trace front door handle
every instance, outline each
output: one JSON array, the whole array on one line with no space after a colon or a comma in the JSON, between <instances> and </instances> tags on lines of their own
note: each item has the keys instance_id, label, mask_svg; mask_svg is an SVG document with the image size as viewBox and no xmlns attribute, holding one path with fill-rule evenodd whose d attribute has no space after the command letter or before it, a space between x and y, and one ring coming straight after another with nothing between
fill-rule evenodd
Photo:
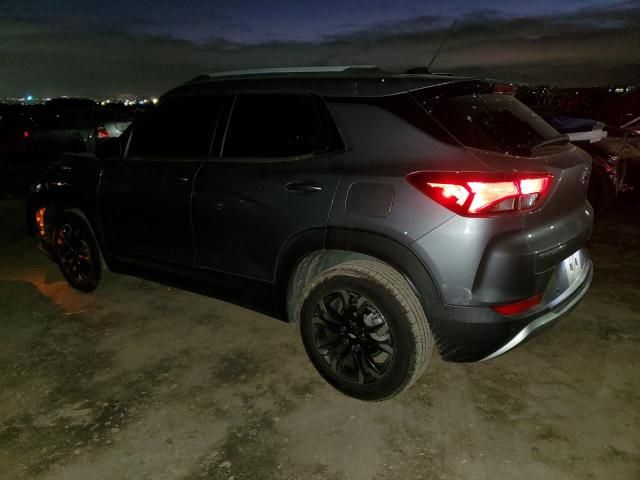
<instances>
[{"instance_id":1,"label":"front door handle","mask_svg":"<svg viewBox=\"0 0 640 480\"><path fill-rule=\"evenodd\" d=\"M289 191L297 192L314 193L322 191L322 186L309 182L300 182L294 181L286 184L285 188Z\"/></svg>"},{"instance_id":2,"label":"front door handle","mask_svg":"<svg viewBox=\"0 0 640 480\"><path fill-rule=\"evenodd\" d=\"M173 184L184 184L189 182L190 181L190 177L182 173L178 174L168 174L163 177L162 180L164 183Z\"/></svg>"}]
</instances>

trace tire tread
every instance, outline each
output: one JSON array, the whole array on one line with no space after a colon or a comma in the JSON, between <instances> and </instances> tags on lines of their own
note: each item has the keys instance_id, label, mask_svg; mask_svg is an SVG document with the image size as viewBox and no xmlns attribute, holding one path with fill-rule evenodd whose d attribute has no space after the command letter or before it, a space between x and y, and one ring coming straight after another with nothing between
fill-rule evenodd
<instances>
[{"instance_id":1,"label":"tire tread","mask_svg":"<svg viewBox=\"0 0 640 480\"><path fill-rule=\"evenodd\" d=\"M377 398L371 401L382 401L393 397L401 393L411 386L424 372L430 360L433 349L433 337L425 314L418 298L404 276L395 269L382 261L362 259L345 262L334 266L317 275L307 286L302 298L306 299L313 290L324 281L335 276L347 276L365 278L375 281L392 295L400 305L410 326L412 336L415 342L415 357L410 364L410 369L403 382L396 390L383 397Z\"/></svg>"}]
</instances>

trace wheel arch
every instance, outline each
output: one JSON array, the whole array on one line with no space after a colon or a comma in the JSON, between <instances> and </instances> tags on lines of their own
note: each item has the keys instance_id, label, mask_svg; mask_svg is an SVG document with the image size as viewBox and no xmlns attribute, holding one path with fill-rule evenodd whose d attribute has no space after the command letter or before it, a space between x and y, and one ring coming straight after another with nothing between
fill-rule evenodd
<instances>
[{"instance_id":1,"label":"wheel arch","mask_svg":"<svg viewBox=\"0 0 640 480\"><path fill-rule=\"evenodd\" d=\"M319 273L338 264L357 259L377 260L386 263L402 274L416 294L424 310L434 301L441 302L441 296L433 277L427 266L406 246L397 241L374 232L335 228L330 228L325 231L321 229L305 232L291 240L285 249L278 266L276 281L278 295L284 305L283 316L291 322L297 322L301 304L298 293Z\"/></svg>"},{"instance_id":2,"label":"wheel arch","mask_svg":"<svg viewBox=\"0 0 640 480\"><path fill-rule=\"evenodd\" d=\"M51 236L53 226L64 212L70 211L78 215L86 222L95 238L102 257L103 263L108 264L108 260L105 255L104 240L102 235L99 221L95 212L89 207L84 202L71 192L57 192L45 191L33 195L29 200L27 204L26 212L27 229L30 236L36 236L38 232L35 215L37 210L43 207L47 207L46 221L49 237Z\"/></svg>"},{"instance_id":3,"label":"wheel arch","mask_svg":"<svg viewBox=\"0 0 640 480\"><path fill-rule=\"evenodd\" d=\"M56 218L65 210L72 207L76 203L72 195L68 192L51 192L49 189L35 194L30 197L27 203L26 213L27 228L29 235L34 236L38 233L38 226L36 222L35 214L37 210L44 207L48 210L47 215L49 226L52 226Z\"/></svg>"}]
</instances>

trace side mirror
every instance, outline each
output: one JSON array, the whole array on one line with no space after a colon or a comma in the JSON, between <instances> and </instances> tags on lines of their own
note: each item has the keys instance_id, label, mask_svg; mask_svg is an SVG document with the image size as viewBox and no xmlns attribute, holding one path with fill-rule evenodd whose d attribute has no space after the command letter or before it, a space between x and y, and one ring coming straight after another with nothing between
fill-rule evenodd
<instances>
[{"instance_id":1,"label":"side mirror","mask_svg":"<svg viewBox=\"0 0 640 480\"><path fill-rule=\"evenodd\" d=\"M100 139L96 141L95 149L95 153L96 157L102 160L117 159L121 157L122 155L121 143L119 138L108 138L104 139Z\"/></svg>"}]
</instances>

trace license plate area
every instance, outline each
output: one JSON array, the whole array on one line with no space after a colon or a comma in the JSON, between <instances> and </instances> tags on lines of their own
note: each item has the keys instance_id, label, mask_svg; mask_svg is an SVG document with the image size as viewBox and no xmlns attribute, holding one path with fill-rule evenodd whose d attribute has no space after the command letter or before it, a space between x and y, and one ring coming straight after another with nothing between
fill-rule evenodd
<instances>
[{"instance_id":1,"label":"license plate area","mask_svg":"<svg viewBox=\"0 0 640 480\"><path fill-rule=\"evenodd\" d=\"M583 263L583 259L580 251L578 251L573 254L565 259L561 264L561 268L563 271L568 286L573 284L577 280L581 277L584 266Z\"/></svg>"}]
</instances>

